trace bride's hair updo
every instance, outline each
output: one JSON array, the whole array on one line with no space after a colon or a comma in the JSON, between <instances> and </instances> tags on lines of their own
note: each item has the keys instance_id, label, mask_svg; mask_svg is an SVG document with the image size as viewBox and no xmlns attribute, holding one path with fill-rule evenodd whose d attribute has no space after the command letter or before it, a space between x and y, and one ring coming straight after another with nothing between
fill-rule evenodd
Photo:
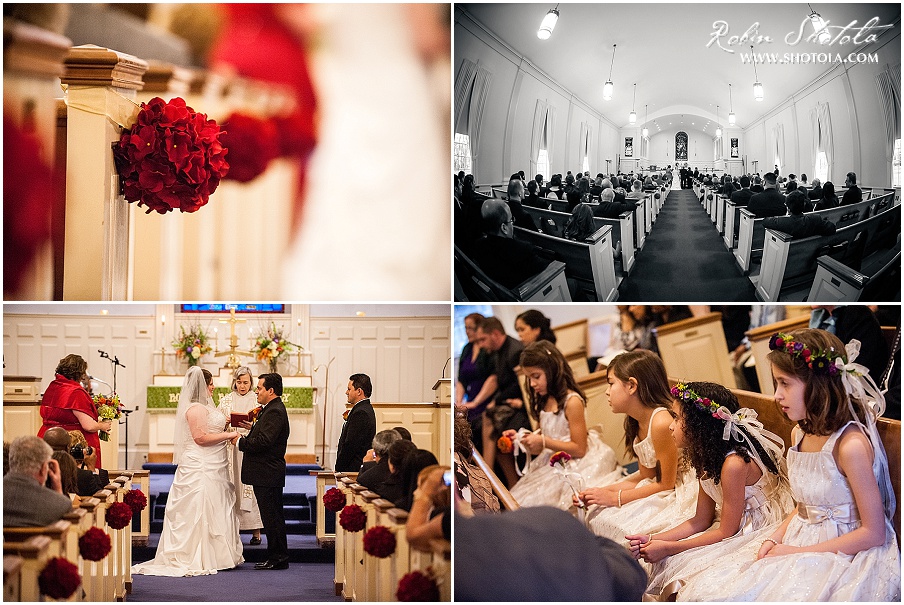
<instances>
[{"instance_id":1,"label":"bride's hair updo","mask_svg":"<svg viewBox=\"0 0 904 605\"><path fill-rule=\"evenodd\" d=\"M212 381L213 377L211 372L205 368L201 368L201 371L204 377L205 383L208 385L212 384Z\"/></svg>"}]
</instances>

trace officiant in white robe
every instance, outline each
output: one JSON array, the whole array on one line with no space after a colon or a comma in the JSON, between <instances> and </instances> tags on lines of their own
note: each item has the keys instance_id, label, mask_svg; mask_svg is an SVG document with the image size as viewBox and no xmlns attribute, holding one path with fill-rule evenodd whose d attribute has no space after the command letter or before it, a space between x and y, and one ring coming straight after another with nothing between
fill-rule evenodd
<instances>
[{"instance_id":1,"label":"officiant in white robe","mask_svg":"<svg viewBox=\"0 0 904 605\"><path fill-rule=\"evenodd\" d=\"M253 530L251 545L257 545L261 543L260 532L263 525L257 502L254 495L252 486L243 484L240 477L244 453L237 448L232 447L233 455L229 458L230 464L230 475L233 479L236 493L236 512L239 519L239 530ZM249 367L241 366L234 371L232 386L232 392L226 395L219 404L219 408L228 418L231 413L241 413L246 414L258 406L257 398L253 388L253 377ZM239 432L243 436L247 435L249 430L232 426L231 430Z\"/></svg>"}]
</instances>

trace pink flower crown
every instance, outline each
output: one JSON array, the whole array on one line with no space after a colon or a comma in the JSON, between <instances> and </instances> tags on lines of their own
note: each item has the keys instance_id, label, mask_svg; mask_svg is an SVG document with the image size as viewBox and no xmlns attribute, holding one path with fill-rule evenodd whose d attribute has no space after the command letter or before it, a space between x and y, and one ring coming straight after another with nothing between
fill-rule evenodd
<instances>
[{"instance_id":1,"label":"pink flower crown","mask_svg":"<svg viewBox=\"0 0 904 605\"><path fill-rule=\"evenodd\" d=\"M770 338L769 345L771 350L785 352L791 356L802 359L813 372L818 375L836 376L839 370L835 363L835 359L840 359L844 362L844 354L836 351L832 348L827 350L811 349L802 343L793 340L793 336L783 333L777 333Z\"/></svg>"},{"instance_id":2,"label":"pink flower crown","mask_svg":"<svg viewBox=\"0 0 904 605\"><path fill-rule=\"evenodd\" d=\"M675 397L684 401L694 403L699 410L709 413L718 418L717 412L720 407L720 404L708 398L700 397L696 392L692 390L684 383L678 382L675 386L671 388L671 394Z\"/></svg>"}]
</instances>

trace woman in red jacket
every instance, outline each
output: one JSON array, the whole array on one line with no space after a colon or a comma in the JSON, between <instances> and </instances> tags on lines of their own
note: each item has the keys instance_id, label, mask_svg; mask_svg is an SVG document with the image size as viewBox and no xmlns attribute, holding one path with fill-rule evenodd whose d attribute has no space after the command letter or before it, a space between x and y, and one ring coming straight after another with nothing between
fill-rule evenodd
<instances>
[{"instance_id":1,"label":"woman in red jacket","mask_svg":"<svg viewBox=\"0 0 904 605\"><path fill-rule=\"evenodd\" d=\"M50 427L60 426L68 430L78 430L82 432L89 446L93 447L97 453L97 467L102 468L98 431L111 431L112 420L100 421L94 403L80 382L86 377L87 363L81 356L73 354L65 357L60 361L55 371L56 376L44 393L40 410L43 424L37 436L42 437Z\"/></svg>"}]
</instances>

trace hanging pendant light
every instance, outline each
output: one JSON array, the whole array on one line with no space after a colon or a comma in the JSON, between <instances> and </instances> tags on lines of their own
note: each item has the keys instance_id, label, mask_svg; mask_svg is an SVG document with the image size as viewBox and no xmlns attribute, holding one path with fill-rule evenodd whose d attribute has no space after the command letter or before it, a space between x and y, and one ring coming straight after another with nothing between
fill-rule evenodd
<instances>
[{"instance_id":1,"label":"hanging pendant light","mask_svg":"<svg viewBox=\"0 0 904 605\"><path fill-rule=\"evenodd\" d=\"M721 127L719 123L719 107L717 104L717 121L716 136L717 138L722 136L722 131Z\"/></svg>"},{"instance_id":2,"label":"hanging pendant light","mask_svg":"<svg viewBox=\"0 0 904 605\"><path fill-rule=\"evenodd\" d=\"M605 82L603 92L603 98L607 101L612 99L614 87L612 80L611 82L612 69L614 65L614 59L617 45L613 44L613 51L612 60L610 66L610 70L609 79Z\"/></svg>"},{"instance_id":3,"label":"hanging pendant light","mask_svg":"<svg viewBox=\"0 0 904 605\"><path fill-rule=\"evenodd\" d=\"M828 29L828 23L807 3L811 11L809 18L814 27L814 29L817 35L817 39L819 43L825 45L830 43L832 37Z\"/></svg>"},{"instance_id":4,"label":"hanging pendant light","mask_svg":"<svg viewBox=\"0 0 904 605\"><path fill-rule=\"evenodd\" d=\"M649 132L647 127L646 124L648 120L648 114L647 107L648 107L645 103L645 124L643 129L642 130L642 135L645 139L648 136Z\"/></svg>"},{"instance_id":5,"label":"hanging pendant light","mask_svg":"<svg viewBox=\"0 0 904 605\"><path fill-rule=\"evenodd\" d=\"M555 8L549 10L542 20L540 27L537 33L538 39L545 40L550 37L559 17L558 3Z\"/></svg>"},{"instance_id":6,"label":"hanging pendant light","mask_svg":"<svg viewBox=\"0 0 904 605\"><path fill-rule=\"evenodd\" d=\"M632 102L632 110L629 114L629 123L633 125L636 123L636 114L634 110L636 99L636 82L634 85L634 99Z\"/></svg>"},{"instance_id":7,"label":"hanging pendant light","mask_svg":"<svg viewBox=\"0 0 904 605\"><path fill-rule=\"evenodd\" d=\"M728 121L730 126L734 126L736 122L736 117L733 111L733 104L731 98L731 85L729 82L730 104L730 112L728 116Z\"/></svg>"},{"instance_id":8,"label":"hanging pendant light","mask_svg":"<svg viewBox=\"0 0 904 605\"><path fill-rule=\"evenodd\" d=\"M756 101L762 101L764 97L764 92L762 83L758 81L758 76L756 68L756 62L754 59L753 63L755 71L755 76L756 80L753 86L754 92L754 96ZM753 53L753 45L751 45L751 53ZM753 56L755 60L755 56L751 55Z\"/></svg>"}]
</instances>

